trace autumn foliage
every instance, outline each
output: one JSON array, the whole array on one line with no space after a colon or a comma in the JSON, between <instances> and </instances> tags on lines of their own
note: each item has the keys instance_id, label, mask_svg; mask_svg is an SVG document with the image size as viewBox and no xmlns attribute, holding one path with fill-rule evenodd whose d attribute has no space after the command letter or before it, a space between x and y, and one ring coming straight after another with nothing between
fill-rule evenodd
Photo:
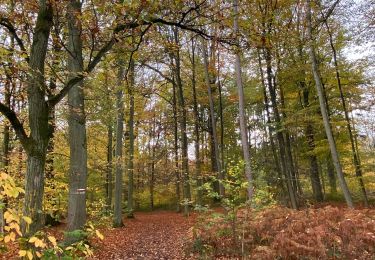
<instances>
[{"instance_id":1,"label":"autumn foliage","mask_svg":"<svg viewBox=\"0 0 375 260\"><path fill-rule=\"evenodd\" d=\"M197 254L218 258L237 257L246 256L254 259L373 259L375 252L375 209L357 210L328 206L321 208L308 208L297 211L283 207L277 206L258 212L245 209L238 212L235 228L231 222L225 221L225 215L208 218L202 222L198 222L197 226L191 231L192 242L189 248Z\"/></svg>"}]
</instances>

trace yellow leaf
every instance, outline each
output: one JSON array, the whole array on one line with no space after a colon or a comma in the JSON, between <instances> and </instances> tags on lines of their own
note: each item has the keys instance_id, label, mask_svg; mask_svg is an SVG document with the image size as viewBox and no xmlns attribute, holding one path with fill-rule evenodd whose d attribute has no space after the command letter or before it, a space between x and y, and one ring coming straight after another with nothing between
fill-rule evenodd
<instances>
[{"instance_id":1,"label":"yellow leaf","mask_svg":"<svg viewBox=\"0 0 375 260\"><path fill-rule=\"evenodd\" d=\"M19 256L22 257L26 256L27 252L26 250L20 250L19 252Z\"/></svg>"},{"instance_id":2,"label":"yellow leaf","mask_svg":"<svg viewBox=\"0 0 375 260\"><path fill-rule=\"evenodd\" d=\"M4 242L7 243L11 240L10 236L8 235L4 237Z\"/></svg>"},{"instance_id":3,"label":"yellow leaf","mask_svg":"<svg viewBox=\"0 0 375 260\"><path fill-rule=\"evenodd\" d=\"M29 260L32 260L33 258L33 256L32 252L28 251L27 250L27 255Z\"/></svg>"},{"instance_id":4,"label":"yellow leaf","mask_svg":"<svg viewBox=\"0 0 375 260\"><path fill-rule=\"evenodd\" d=\"M40 252L36 252L37 257L40 258L42 257L42 254Z\"/></svg>"},{"instance_id":5,"label":"yellow leaf","mask_svg":"<svg viewBox=\"0 0 375 260\"><path fill-rule=\"evenodd\" d=\"M104 239L104 236L97 230L95 230L96 232L97 237L102 240Z\"/></svg>"},{"instance_id":6,"label":"yellow leaf","mask_svg":"<svg viewBox=\"0 0 375 260\"><path fill-rule=\"evenodd\" d=\"M16 235L14 232L11 232L10 235L9 235L11 240L14 241L15 241Z\"/></svg>"},{"instance_id":7,"label":"yellow leaf","mask_svg":"<svg viewBox=\"0 0 375 260\"><path fill-rule=\"evenodd\" d=\"M34 242L38 240L38 238L36 237L32 237L29 239L29 243L36 243Z\"/></svg>"},{"instance_id":8,"label":"yellow leaf","mask_svg":"<svg viewBox=\"0 0 375 260\"><path fill-rule=\"evenodd\" d=\"M53 246L56 246L57 245L56 240L56 238L52 236L48 236L48 240L52 243Z\"/></svg>"},{"instance_id":9,"label":"yellow leaf","mask_svg":"<svg viewBox=\"0 0 375 260\"><path fill-rule=\"evenodd\" d=\"M22 217L26 223L30 225L32 222L31 218L26 216L25 216L23 217Z\"/></svg>"}]
</instances>

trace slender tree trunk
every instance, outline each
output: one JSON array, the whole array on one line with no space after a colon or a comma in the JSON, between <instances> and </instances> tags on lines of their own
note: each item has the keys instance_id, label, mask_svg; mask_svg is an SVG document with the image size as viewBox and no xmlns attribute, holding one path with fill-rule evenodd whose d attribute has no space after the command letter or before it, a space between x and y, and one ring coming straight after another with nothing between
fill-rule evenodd
<instances>
[{"instance_id":1,"label":"slender tree trunk","mask_svg":"<svg viewBox=\"0 0 375 260\"><path fill-rule=\"evenodd\" d=\"M84 101L83 82L81 81L71 88L68 94L69 116L68 120L69 126L70 163L69 192L68 217L68 223L67 230L71 231L83 228L86 222L86 196L87 174L87 154L86 131L86 118L84 108ZM73 77L83 72L82 42L81 35L82 30L80 18L81 12L81 2L76 0L70 0L68 7L68 26L69 30L68 47L70 54L68 58L68 69ZM68 242L76 242L68 236L66 238Z\"/></svg>"},{"instance_id":2,"label":"slender tree trunk","mask_svg":"<svg viewBox=\"0 0 375 260\"><path fill-rule=\"evenodd\" d=\"M195 151L195 174L197 182L197 197L196 204L199 206L203 205L202 204L202 196L203 198L202 189L202 180L201 171L200 148L200 132L199 127L200 119L199 117L198 106L196 88L196 73L195 48L196 46L194 41L192 39L192 55L191 59L192 65L192 78L193 100L194 122L194 127L195 141L194 145Z\"/></svg>"},{"instance_id":3,"label":"slender tree trunk","mask_svg":"<svg viewBox=\"0 0 375 260\"><path fill-rule=\"evenodd\" d=\"M181 73L180 56L179 50L177 50L174 55L175 61L175 74L177 89L177 94L179 106L180 114L179 112L179 117L181 132L182 167L183 183L184 205L184 215L188 215L189 209L189 203L191 199L190 184L189 178L188 155L188 149L187 126L187 114L183 89L182 81L180 73ZM179 45L179 41L178 30L176 27L174 30L174 40L175 44Z\"/></svg>"},{"instance_id":4,"label":"slender tree trunk","mask_svg":"<svg viewBox=\"0 0 375 260\"><path fill-rule=\"evenodd\" d=\"M106 212L110 212L111 211L112 199L112 195L113 187L112 189L113 180L112 173L113 167L112 163L113 153L113 146L112 142L113 136L113 127L111 121L108 125L107 130L107 165L106 186Z\"/></svg>"},{"instance_id":5,"label":"slender tree trunk","mask_svg":"<svg viewBox=\"0 0 375 260\"><path fill-rule=\"evenodd\" d=\"M336 146L328 116L327 107L326 109L323 90L323 85L319 73L317 57L316 57L313 39L312 32L311 5L311 1L307 0L307 11L306 15L307 21L307 34L309 41L309 54L311 65L319 100L321 112L326 133L333 161L336 171L338 179L348 207L352 208L354 207L351 195L345 180Z\"/></svg>"},{"instance_id":6,"label":"slender tree trunk","mask_svg":"<svg viewBox=\"0 0 375 260\"><path fill-rule=\"evenodd\" d=\"M176 211L179 212L181 211L180 207L181 199L181 194L180 187L181 182L180 178L179 165L178 144L178 125L176 95L176 85L177 84L173 83L173 120L174 140L174 167L175 175L176 181L175 179L176 191L176 196L177 202L176 207Z\"/></svg>"},{"instance_id":7,"label":"slender tree trunk","mask_svg":"<svg viewBox=\"0 0 375 260\"><path fill-rule=\"evenodd\" d=\"M235 57L235 68L236 82L238 91L239 103L239 112L240 130L242 146L244 163L245 163L245 172L246 178L248 182L247 192L248 200L251 204L253 195L253 179L251 167L250 150L247 133L247 126L245 118L245 110L244 91L243 87L242 78L240 54L240 47L241 46L237 46ZM237 38L239 29L238 20L238 0L234 0L234 32ZM237 44L239 45L239 40L237 39Z\"/></svg>"},{"instance_id":8,"label":"slender tree trunk","mask_svg":"<svg viewBox=\"0 0 375 260\"><path fill-rule=\"evenodd\" d=\"M220 196L224 196L224 187L222 183L223 179L223 173L221 167L218 143L218 137L216 129L215 111L214 107L213 94L212 96L211 82L212 78L209 72L209 69L207 49L206 43L202 38L202 52L204 64L205 83L207 88L209 103L210 116L212 133L213 145L212 149L213 147L215 158L215 164L218 176L219 182L219 194Z\"/></svg>"},{"instance_id":9,"label":"slender tree trunk","mask_svg":"<svg viewBox=\"0 0 375 260\"><path fill-rule=\"evenodd\" d=\"M319 175L318 162L317 158L314 152L315 148L315 144L314 131L313 126L310 120L307 122L306 131L305 129L306 137L309 149L310 171L310 178L314 196L316 201L321 202L319 201L323 201L323 196L321 183ZM303 105L305 109L310 107L309 98L309 93L308 85L307 87L304 80L300 82L300 85L303 91ZM305 73L300 73L303 74Z\"/></svg>"},{"instance_id":10,"label":"slender tree trunk","mask_svg":"<svg viewBox=\"0 0 375 260\"><path fill-rule=\"evenodd\" d=\"M134 212L133 205L133 201L134 179L134 124L134 87L135 81L134 60L131 60L130 64L129 73L129 78L130 76L128 89L129 99L129 119L128 123L129 141L129 147L128 154L129 152L128 166L128 170L127 168L128 174L128 209L127 218L134 218L133 210Z\"/></svg>"},{"instance_id":11,"label":"slender tree trunk","mask_svg":"<svg viewBox=\"0 0 375 260\"><path fill-rule=\"evenodd\" d=\"M287 161L286 148L283 132L279 129L283 126L281 126L281 121L280 114L278 108L276 96L276 92L275 88L272 83L272 77L271 56L270 49L266 48L265 49L266 68L268 88L270 94L271 102L274 114L274 118L276 125L277 130L276 131L276 135L279 145L279 149L281 165L282 171L284 175L286 182L288 192L292 208L297 210L297 202L292 182L292 176L289 168L286 161Z\"/></svg>"},{"instance_id":12,"label":"slender tree trunk","mask_svg":"<svg viewBox=\"0 0 375 260\"><path fill-rule=\"evenodd\" d=\"M117 95L116 105L117 113L116 140L115 155L115 189L114 212L113 227L119 227L123 226L122 215L122 202L123 178L123 150L124 116L124 107L123 92L122 88L125 70L124 69L124 62L120 58L119 63L118 79L117 88L118 86Z\"/></svg>"},{"instance_id":13,"label":"slender tree trunk","mask_svg":"<svg viewBox=\"0 0 375 260\"><path fill-rule=\"evenodd\" d=\"M224 151L225 150L224 137L224 130L225 132L223 109L223 100L222 85L220 79L220 64L219 60L220 54L218 50L217 58L218 62L217 77L217 83L219 95L219 107L220 127L220 142L221 162L222 166L221 168L223 172L223 176L225 179L226 171L226 167Z\"/></svg>"},{"instance_id":14,"label":"slender tree trunk","mask_svg":"<svg viewBox=\"0 0 375 260\"><path fill-rule=\"evenodd\" d=\"M3 122L5 123L3 133L2 157L1 160L1 167L4 172L8 172L9 159L9 155L10 133L10 127L8 123L9 122ZM4 228L5 224L4 217L4 213L6 210L7 205L7 201L5 200L0 200L0 235L4 233ZM11 80L12 79L8 78L5 83L4 90L5 93L3 93L4 97L4 104L9 107L11 106L11 97L10 88ZM0 190L1 192L3 189Z\"/></svg>"},{"instance_id":15,"label":"slender tree trunk","mask_svg":"<svg viewBox=\"0 0 375 260\"><path fill-rule=\"evenodd\" d=\"M269 109L269 102L267 94L266 85L263 72L262 65L261 56L259 50L258 51L258 61L261 78L261 80L263 87L263 94L265 107L264 108L266 112L268 130L271 148L274 160L276 172L278 173L278 179L281 180L277 182L283 191L285 191L285 188L282 181L283 178L282 175L283 174L281 169L279 159L277 153L277 149L275 143L273 134L274 132L273 126L272 128L271 123L271 117Z\"/></svg>"},{"instance_id":16,"label":"slender tree trunk","mask_svg":"<svg viewBox=\"0 0 375 260\"><path fill-rule=\"evenodd\" d=\"M356 176L358 180L361 190L364 202L365 207L368 207L368 199L366 190L364 182L363 183L362 169L359 158L358 151L356 148L355 142L351 125L351 123L348 111L347 106L342 87L340 73L338 64L337 55L336 49L334 45L332 34L328 25L327 21L324 21L329 35L330 45L332 50L336 76L337 83L340 94L341 101L344 112L347 128L351 145L353 160L353 164L354 162Z\"/></svg>"}]
</instances>

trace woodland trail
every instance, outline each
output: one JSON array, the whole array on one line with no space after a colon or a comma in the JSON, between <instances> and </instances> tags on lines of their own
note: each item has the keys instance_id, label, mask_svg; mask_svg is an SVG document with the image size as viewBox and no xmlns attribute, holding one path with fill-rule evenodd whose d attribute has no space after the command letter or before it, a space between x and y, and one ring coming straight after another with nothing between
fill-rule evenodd
<instances>
[{"instance_id":1,"label":"woodland trail","mask_svg":"<svg viewBox=\"0 0 375 260\"><path fill-rule=\"evenodd\" d=\"M95 255L92 259L132 259L137 260L145 259L150 260L155 259L185 259L183 245L186 240L189 229L193 226L195 219L194 215L187 218L181 214L169 211L157 211L145 213L135 213L135 219L124 219L125 226L121 228L102 230L105 239L95 245Z\"/></svg>"}]
</instances>

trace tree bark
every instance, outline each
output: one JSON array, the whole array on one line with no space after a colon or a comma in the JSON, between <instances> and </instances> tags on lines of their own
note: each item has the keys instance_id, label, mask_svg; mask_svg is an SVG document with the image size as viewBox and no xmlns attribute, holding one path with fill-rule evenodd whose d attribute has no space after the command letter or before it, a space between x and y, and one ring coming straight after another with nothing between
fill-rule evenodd
<instances>
[{"instance_id":1,"label":"tree bark","mask_svg":"<svg viewBox=\"0 0 375 260\"><path fill-rule=\"evenodd\" d=\"M117 96L116 101L117 116L116 135L115 160L115 189L114 212L113 227L119 227L123 226L122 215L122 202L123 178L123 150L124 118L124 109L123 90L122 88L125 70L124 67L124 63L121 59L119 60L118 79L117 86L118 88L116 96Z\"/></svg>"},{"instance_id":2,"label":"tree bark","mask_svg":"<svg viewBox=\"0 0 375 260\"><path fill-rule=\"evenodd\" d=\"M239 30L238 19L238 0L234 0L234 32L237 38L236 41L237 43L235 55L235 67L236 83L238 91L239 103L239 112L240 130L242 147L243 153L243 157L245 165L245 173L248 184L247 189L247 196L250 203L252 202L253 194L253 188L254 188L250 156L250 150L247 133L247 126L245 118L245 110L244 91L243 87L242 78L240 54L240 49L238 37Z\"/></svg>"},{"instance_id":3,"label":"tree bark","mask_svg":"<svg viewBox=\"0 0 375 260\"><path fill-rule=\"evenodd\" d=\"M82 229L86 222L86 197L87 175L87 154L86 131L86 118L84 108L84 100L83 83L81 80L71 88L68 94L69 116L68 120L69 126L70 165L69 188L68 219L67 231ZM69 53L68 60L68 70L72 78L83 72L83 67L82 44L81 35L82 31L80 18L81 14L81 2L76 0L71 0L68 5L68 27L69 31L68 44ZM75 242L67 235L68 242Z\"/></svg>"},{"instance_id":4,"label":"tree bark","mask_svg":"<svg viewBox=\"0 0 375 260\"><path fill-rule=\"evenodd\" d=\"M182 169L183 183L184 205L184 215L188 215L189 209L189 205L191 198L188 161L188 149L187 126L187 114L183 89L182 81L180 73L181 73L180 55L179 49L174 53L175 67L175 76L177 88L177 94L180 114L179 112L179 121L181 132L181 139L182 161ZM176 27L174 30L174 41L176 45L179 45L179 41L178 30Z\"/></svg>"},{"instance_id":5,"label":"tree bark","mask_svg":"<svg viewBox=\"0 0 375 260\"><path fill-rule=\"evenodd\" d=\"M200 121L198 107L196 87L196 68L195 53L196 43L193 39L191 44L192 48L191 62L192 68L192 79L193 101L194 123L195 144L194 142L195 154L195 176L197 183L197 195L196 204L201 207L203 198L202 187L201 165L200 152L200 132L199 125Z\"/></svg>"},{"instance_id":6,"label":"tree bark","mask_svg":"<svg viewBox=\"0 0 375 260\"><path fill-rule=\"evenodd\" d=\"M128 176L128 201L127 218L134 218L133 210L134 211L133 193L134 187L134 111L134 94L135 74L134 61L133 58L130 62L128 87L129 101L129 118L128 125L129 139L128 162L128 170L127 168Z\"/></svg>"},{"instance_id":7,"label":"tree bark","mask_svg":"<svg viewBox=\"0 0 375 260\"><path fill-rule=\"evenodd\" d=\"M337 83L340 94L341 101L344 112L345 119L351 145L353 160L353 164L354 162L356 176L360 186L362 194L365 207L369 207L367 194L364 182L363 183L362 169L359 158L359 153L356 147L352 129L349 115L346 102L343 91L342 87L340 74L337 57L337 53L336 49L334 45L332 34L326 20L325 23L329 36L330 45L332 50L334 64Z\"/></svg>"},{"instance_id":8,"label":"tree bark","mask_svg":"<svg viewBox=\"0 0 375 260\"><path fill-rule=\"evenodd\" d=\"M44 189L44 173L45 167L47 146L51 135L51 130L48 121L49 109L45 100L44 89L44 68L49 36L52 25L52 4L45 0L39 0L39 9L35 28L34 29L33 40L29 60L29 65L30 69L27 78L28 85L27 88L27 93L29 105L29 116L30 134L29 139L22 131L21 126L13 126L27 154L27 161L25 193L25 201L23 207L23 216L29 216L33 221L26 233L27 225L23 220L21 223L21 232L26 235L32 234L42 227L44 218L42 205Z\"/></svg>"},{"instance_id":9,"label":"tree bark","mask_svg":"<svg viewBox=\"0 0 375 260\"><path fill-rule=\"evenodd\" d=\"M176 91L176 87L177 89L175 82L172 83L173 89L172 88L173 94L172 99L173 105L172 103L173 115L173 122L174 142L174 169L175 173L176 197L177 202L176 205L176 211L179 212L181 211L180 205L181 201L181 194L180 187L181 182L179 166L179 161L178 148L179 150L178 143L178 125L177 110Z\"/></svg>"},{"instance_id":10,"label":"tree bark","mask_svg":"<svg viewBox=\"0 0 375 260\"><path fill-rule=\"evenodd\" d=\"M110 122L107 127L107 164L106 185L106 212L110 212L111 210L112 201L112 197L113 187L112 189L113 181L112 173L113 167L112 161L113 155L113 146L112 142L113 136L113 127L111 122Z\"/></svg>"},{"instance_id":11,"label":"tree bark","mask_svg":"<svg viewBox=\"0 0 375 260\"><path fill-rule=\"evenodd\" d=\"M202 39L202 51L204 66L205 81L208 95L209 103L210 120L212 133L213 147L215 158L215 169L216 167L219 183L219 194L220 196L224 196L224 187L222 183L222 182L224 178L223 173L221 167L218 143L218 137L217 133L215 115L214 102L213 98L211 85L212 77L210 74L209 69L208 56L207 51L207 47L206 43L204 39Z\"/></svg>"},{"instance_id":12,"label":"tree bark","mask_svg":"<svg viewBox=\"0 0 375 260\"><path fill-rule=\"evenodd\" d=\"M286 148L284 136L282 131L280 130L281 126L281 120L277 102L276 95L276 91L272 81L271 54L269 48L264 48L265 54L266 66L267 82L270 95L272 108L274 113L274 118L276 125L276 135L279 145L279 149L281 165L281 168L284 175L287 188L291 205L293 209L297 209L298 206L292 182L292 175L286 161L287 161Z\"/></svg>"},{"instance_id":13,"label":"tree bark","mask_svg":"<svg viewBox=\"0 0 375 260\"><path fill-rule=\"evenodd\" d=\"M324 98L323 87L319 73L317 57L316 57L314 45L312 33L311 5L311 1L307 0L306 16L307 20L307 30L309 53L310 60L316 88L318 95L320 106L322 116L326 134L328 140L331 153L337 176L348 207L352 208L354 207L351 195L344 177L340 161L339 156L329 120Z\"/></svg>"}]
</instances>

